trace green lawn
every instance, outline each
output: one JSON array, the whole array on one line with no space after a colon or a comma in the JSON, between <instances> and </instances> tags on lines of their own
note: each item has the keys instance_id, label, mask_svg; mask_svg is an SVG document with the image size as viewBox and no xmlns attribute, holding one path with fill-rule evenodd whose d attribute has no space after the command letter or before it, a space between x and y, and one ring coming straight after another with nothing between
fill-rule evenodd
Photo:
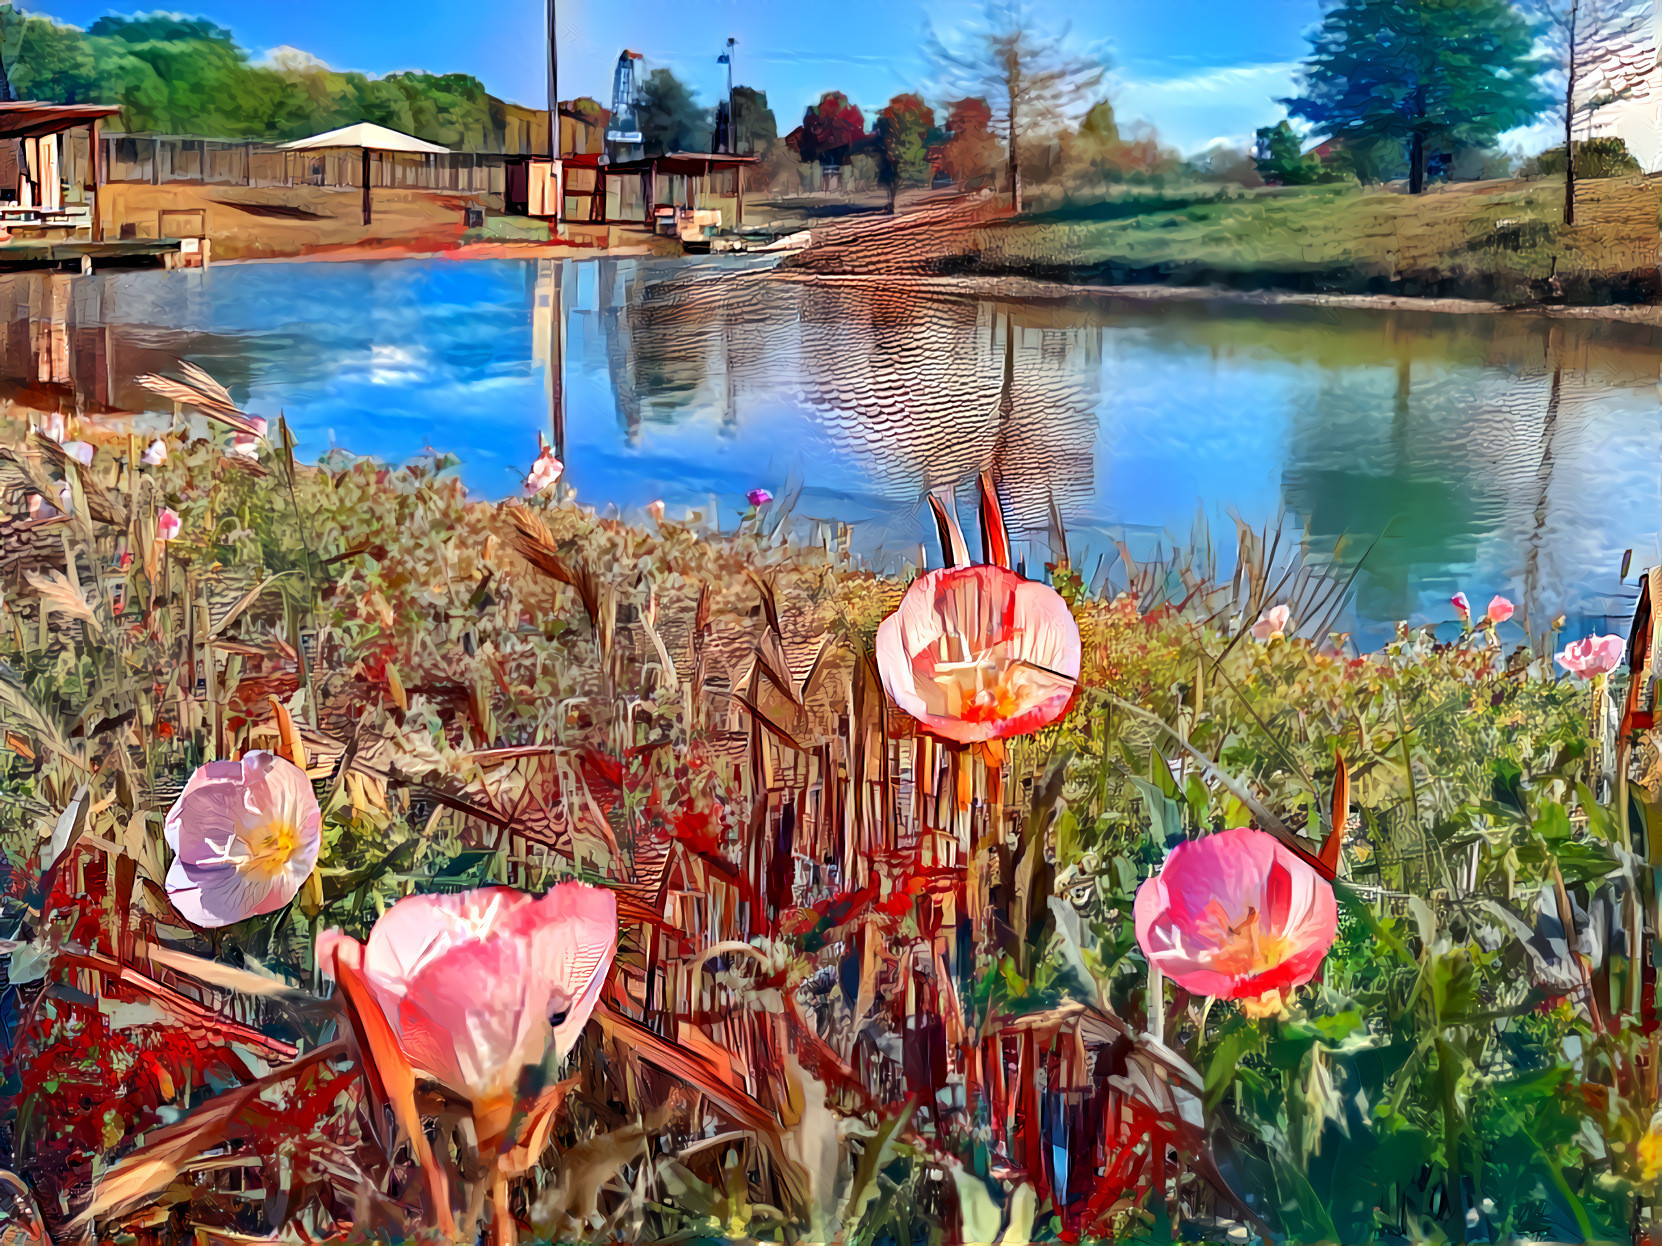
<instances>
[{"instance_id":1,"label":"green lawn","mask_svg":"<svg viewBox=\"0 0 1662 1246\"><path fill-rule=\"evenodd\" d=\"M1441 189L1419 196L1334 186L1242 190L1201 188L1189 193L1129 193L1099 203L1071 206L991 224L978 237L982 266L1015 270L1059 270L1082 276L1144 280L1154 277L1277 282L1315 279L1360 289L1405 282L1494 285L1497 292L1526 292L1530 280L1548 276L1555 258L1560 276L1610 286L1615 275L1655 270L1658 191L1641 178L1582 183L1576 227L1562 225L1562 184L1554 181L1487 183Z\"/></svg>"}]
</instances>

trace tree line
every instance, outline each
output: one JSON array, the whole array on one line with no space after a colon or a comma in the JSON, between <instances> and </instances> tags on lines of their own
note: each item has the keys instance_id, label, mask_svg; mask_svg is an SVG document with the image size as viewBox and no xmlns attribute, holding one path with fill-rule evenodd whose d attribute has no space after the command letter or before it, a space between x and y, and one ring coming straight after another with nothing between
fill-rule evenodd
<instances>
[{"instance_id":1,"label":"tree line","mask_svg":"<svg viewBox=\"0 0 1662 1246\"><path fill-rule=\"evenodd\" d=\"M831 166L869 160L890 189L944 175L959 183L990 180L995 170L1019 211L1025 182L1094 185L1182 171L1282 183L1348 179L1372 182L1402 179L1413 194L1439 178L1513 172L1512 159L1495 150L1501 134L1549 116L1563 124L1563 143L1531 159L1522 171L1565 174L1565 223L1573 223L1575 179L1638 171L1621 140L1592 134L1596 114L1639 89L1621 65L1633 42L1656 38L1631 0L1328 0L1302 63L1296 95L1278 100L1292 120L1259 129L1250 164L1222 149L1184 163L1149 130L1124 137L1101 91L1107 60L1093 48L1077 46L1067 27L1047 26L1024 0L992 0L978 21L958 22L946 36L931 33L924 46L948 101L942 121L918 92L896 94L870 124L843 92L826 92L785 140L799 159Z\"/></svg>"},{"instance_id":2,"label":"tree line","mask_svg":"<svg viewBox=\"0 0 1662 1246\"><path fill-rule=\"evenodd\" d=\"M119 105L121 128L129 131L282 141L366 120L450 147L490 150L503 131L503 104L489 95L478 78L461 74L394 73L376 79L360 73L336 72L300 54L279 55L271 65L254 65L229 31L210 22L162 13L101 17L83 31L35 14L23 14L8 4L0 8L0 49L8 98Z\"/></svg>"},{"instance_id":3,"label":"tree line","mask_svg":"<svg viewBox=\"0 0 1662 1246\"><path fill-rule=\"evenodd\" d=\"M1636 168L1618 142L1591 136L1593 116L1635 89L1610 70L1613 43L1636 30L1632 0L1328 0L1303 64L1297 94L1278 101L1295 122L1260 128L1250 167L1259 179L1287 183L1354 177L1365 182L1404 178L1412 192L1492 151L1500 134L1548 114L1561 119L1565 141L1533 167L1566 175L1566 219L1573 219L1575 178ZM764 91L736 86L733 101L736 149L778 162L863 166L892 191L944 176L959 184L1000 184L1021 207L1024 182L1096 184L1166 174L1186 167L1149 129L1124 135L1101 91L1108 63L1097 49L1078 46L1069 29L1044 25L1024 0L992 0L980 18L925 37L941 111L917 91L897 93L870 119L841 92L826 92L783 138ZM116 104L126 130L282 141L366 119L453 148L490 149L504 127L503 106L471 75L341 73L296 53L255 65L228 30L203 20L164 14L101 17L84 31L0 5L0 52L11 97ZM638 111L647 153L709 149L715 114L668 68L655 68L641 83ZM1242 156L1217 150L1201 158L1198 171L1244 176ZM1305 153L1312 136L1325 141L1322 154Z\"/></svg>"}]
</instances>

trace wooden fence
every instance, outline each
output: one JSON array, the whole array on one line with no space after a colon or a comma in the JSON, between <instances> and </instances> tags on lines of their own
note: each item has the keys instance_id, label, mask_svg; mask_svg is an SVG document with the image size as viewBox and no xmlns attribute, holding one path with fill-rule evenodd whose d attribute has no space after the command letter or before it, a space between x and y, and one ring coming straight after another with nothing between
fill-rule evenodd
<instances>
[{"instance_id":1,"label":"wooden fence","mask_svg":"<svg viewBox=\"0 0 1662 1246\"><path fill-rule=\"evenodd\" d=\"M288 151L266 143L174 136L107 134L103 136L103 181L113 183L143 183L188 182L255 187L289 187L300 186L359 188L363 183L363 162L359 149ZM452 152L440 156L374 152L369 166L372 187L400 187L464 193L503 193L507 157L498 153Z\"/></svg>"}]
</instances>

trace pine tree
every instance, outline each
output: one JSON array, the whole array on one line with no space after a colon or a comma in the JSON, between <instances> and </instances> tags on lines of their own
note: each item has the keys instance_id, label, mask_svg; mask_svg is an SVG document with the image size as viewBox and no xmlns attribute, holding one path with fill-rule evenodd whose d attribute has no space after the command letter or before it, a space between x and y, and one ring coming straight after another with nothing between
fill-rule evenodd
<instances>
[{"instance_id":1,"label":"pine tree","mask_svg":"<svg viewBox=\"0 0 1662 1246\"><path fill-rule=\"evenodd\" d=\"M1462 148L1490 146L1500 133L1531 120L1549 101L1536 80L1541 67L1535 56L1535 32L1529 20L1508 0L1336 0L1312 38L1312 51L1304 66L1301 95L1282 101L1291 112L1351 148L1393 145L1406 152L1410 193L1423 191L1430 158Z\"/></svg>"}]
</instances>

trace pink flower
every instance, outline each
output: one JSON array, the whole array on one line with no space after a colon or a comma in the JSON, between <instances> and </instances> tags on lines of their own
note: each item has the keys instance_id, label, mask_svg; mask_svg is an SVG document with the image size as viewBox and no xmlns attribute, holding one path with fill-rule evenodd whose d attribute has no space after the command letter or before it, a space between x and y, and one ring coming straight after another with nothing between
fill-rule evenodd
<instances>
[{"instance_id":1,"label":"pink flower","mask_svg":"<svg viewBox=\"0 0 1662 1246\"><path fill-rule=\"evenodd\" d=\"M1265 611L1253 625L1251 631L1254 638L1263 641L1284 636L1290 613L1290 606L1283 604L1279 604Z\"/></svg>"},{"instance_id":2,"label":"pink flower","mask_svg":"<svg viewBox=\"0 0 1662 1246\"><path fill-rule=\"evenodd\" d=\"M1572 674L1585 679L1606 675L1618 667L1624 657L1625 643L1621 637L1613 635L1600 636L1594 635L1569 644L1556 657L1557 662Z\"/></svg>"},{"instance_id":3,"label":"pink flower","mask_svg":"<svg viewBox=\"0 0 1662 1246\"><path fill-rule=\"evenodd\" d=\"M618 941L617 901L611 891L566 881L540 897L502 887L488 887L446 895L416 895L397 901L376 923L365 946L333 929L318 935L318 963L331 973L337 955L361 956L361 969L411 1066L471 1099L481 1144L502 1134L510 1119L522 1068L541 1063L551 1045L560 1059L576 1044L599 998Z\"/></svg>"},{"instance_id":4,"label":"pink flower","mask_svg":"<svg viewBox=\"0 0 1662 1246\"><path fill-rule=\"evenodd\" d=\"M1266 832L1243 828L1227 830L1176 846L1157 876L1141 884L1133 904L1137 940L1148 960L1194 995L1254 1000L1310 981L1336 935L1337 911L1333 887L1312 868Z\"/></svg>"},{"instance_id":5,"label":"pink flower","mask_svg":"<svg viewBox=\"0 0 1662 1246\"><path fill-rule=\"evenodd\" d=\"M269 427L268 422L264 417L254 416L249 416L249 422L252 427L255 434L261 438L265 438Z\"/></svg>"},{"instance_id":6,"label":"pink flower","mask_svg":"<svg viewBox=\"0 0 1662 1246\"><path fill-rule=\"evenodd\" d=\"M1491 599L1486 612L1486 622L1493 625L1505 622L1513 616L1515 608L1511 602L1503 597L1497 595Z\"/></svg>"},{"instance_id":7,"label":"pink flower","mask_svg":"<svg viewBox=\"0 0 1662 1246\"><path fill-rule=\"evenodd\" d=\"M1450 599L1459 617L1463 622L1470 619L1470 603L1463 591L1457 591Z\"/></svg>"},{"instance_id":8,"label":"pink flower","mask_svg":"<svg viewBox=\"0 0 1662 1246\"><path fill-rule=\"evenodd\" d=\"M169 899L186 919L198 926L219 927L279 909L294 897L314 866L319 853L321 812L308 777L290 762L265 751L253 751L238 761L215 761L198 768L166 817L163 836L175 855L165 883Z\"/></svg>"},{"instance_id":9,"label":"pink flower","mask_svg":"<svg viewBox=\"0 0 1662 1246\"><path fill-rule=\"evenodd\" d=\"M85 465L91 465L93 461L95 452L94 448L91 444L81 441L75 440L61 443L62 448L69 457Z\"/></svg>"},{"instance_id":10,"label":"pink flower","mask_svg":"<svg viewBox=\"0 0 1662 1246\"><path fill-rule=\"evenodd\" d=\"M164 507L158 512L157 521L157 536L164 541L171 541L177 538L182 528L182 521L179 515L170 508Z\"/></svg>"},{"instance_id":11,"label":"pink flower","mask_svg":"<svg viewBox=\"0 0 1662 1246\"><path fill-rule=\"evenodd\" d=\"M165 463L168 457L168 448L166 442L160 438L156 438L141 456L141 461L144 465L155 466Z\"/></svg>"},{"instance_id":12,"label":"pink flower","mask_svg":"<svg viewBox=\"0 0 1662 1246\"><path fill-rule=\"evenodd\" d=\"M527 497L536 496L553 486L560 478L563 473L563 462L554 456L551 447L543 443L524 484L524 492Z\"/></svg>"},{"instance_id":13,"label":"pink flower","mask_svg":"<svg viewBox=\"0 0 1662 1246\"><path fill-rule=\"evenodd\" d=\"M1057 720L1067 711L1080 670L1081 646L1078 627L1065 601L1053 590L998 566L976 565L933 571L919 578L907 590L897 610L879 625L875 651L883 685L895 703L937 737L963 744L1029 734Z\"/></svg>"},{"instance_id":14,"label":"pink flower","mask_svg":"<svg viewBox=\"0 0 1662 1246\"><path fill-rule=\"evenodd\" d=\"M252 460L257 460L260 454L262 439L252 434L239 432L234 435L231 449L231 453L237 456Z\"/></svg>"},{"instance_id":15,"label":"pink flower","mask_svg":"<svg viewBox=\"0 0 1662 1246\"><path fill-rule=\"evenodd\" d=\"M754 507L760 507L772 501L774 496L766 488L754 488L746 494L747 501Z\"/></svg>"}]
</instances>

